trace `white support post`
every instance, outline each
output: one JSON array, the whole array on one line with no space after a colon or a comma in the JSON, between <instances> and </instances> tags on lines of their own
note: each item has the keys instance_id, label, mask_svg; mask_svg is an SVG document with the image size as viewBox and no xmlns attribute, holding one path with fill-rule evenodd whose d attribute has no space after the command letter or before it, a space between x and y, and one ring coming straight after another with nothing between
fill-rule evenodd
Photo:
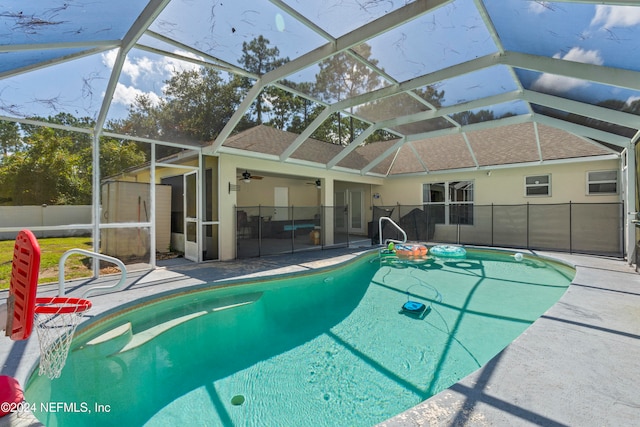
<instances>
[{"instance_id":1,"label":"white support post","mask_svg":"<svg viewBox=\"0 0 640 427\"><path fill-rule=\"evenodd\" d=\"M93 231L92 233L93 251L99 254L100 248L100 219L101 215L100 174L100 132L96 127L93 134L92 159L93 174L92 179L92 193L93 197L92 210L92 219ZM93 278L98 278L100 270L100 259L92 258Z\"/></svg>"},{"instance_id":2,"label":"white support post","mask_svg":"<svg viewBox=\"0 0 640 427\"><path fill-rule=\"evenodd\" d=\"M149 221L151 222L150 231L149 247L150 253L150 264L152 269L156 269L156 237L157 233L156 224L156 151L156 144L152 142L151 147L150 181L150 208Z\"/></svg>"},{"instance_id":3,"label":"white support post","mask_svg":"<svg viewBox=\"0 0 640 427\"><path fill-rule=\"evenodd\" d=\"M206 168L204 162L204 158L202 150L198 150L198 171L197 194L196 192L198 210L197 213L197 229L198 251L198 262L204 261L204 257L203 255L205 247L205 240L206 234L204 230L203 222L207 220L205 215L206 209L205 203L206 175Z\"/></svg>"},{"instance_id":4,"label":"white support post","mask_svg":"<svg viewBox=\"0 0 640 427\"><path fill-rule=\"evenodd\" d=\"M626 250L627 260L630 266L633 263L636 246L636 228L634 220L636 220L636 173L636 143L632 140L629 144L626 153L626 172L625 181L626 185L625 192L625 202L624 207L626 215L625 214L626 222L625 220L627 246Z\"/></svg>"},{"instance_id":5,"label":"white support post","mask_svg":"<svg viewBox=\"0 0 640 427\"><path fill-rule=\"evenodd\" d=\"M334 212L328 208L332 206L335 210L334 191L334 178L326 178L320 180L322 181L321 188L321 196L322 204L325 208L323 213L324 223L324 228L322 232L324 235L323 239L324 245L330 246L334 244L334 231L335 227L334 216L335 218Z\"/></svg>"}]
</instances>

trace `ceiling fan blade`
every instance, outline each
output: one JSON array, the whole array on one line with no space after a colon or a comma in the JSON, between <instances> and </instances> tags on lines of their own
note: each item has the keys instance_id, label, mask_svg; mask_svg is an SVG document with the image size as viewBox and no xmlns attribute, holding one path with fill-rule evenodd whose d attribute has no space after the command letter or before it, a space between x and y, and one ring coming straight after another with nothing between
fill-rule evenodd
<instances>
[{"instance_id":1,"label":"ceiling fan blade","mask_svg":"<svg viewBox=\"0 0 640 427\"><path fill-rule=\"evenodd\" d=\"M265 177L254 175L253 175L249 172L245 170L241 175L237 175L238 180L242 180L248 182L251 180L261 180Z\"/></svg>"}]
</instances>

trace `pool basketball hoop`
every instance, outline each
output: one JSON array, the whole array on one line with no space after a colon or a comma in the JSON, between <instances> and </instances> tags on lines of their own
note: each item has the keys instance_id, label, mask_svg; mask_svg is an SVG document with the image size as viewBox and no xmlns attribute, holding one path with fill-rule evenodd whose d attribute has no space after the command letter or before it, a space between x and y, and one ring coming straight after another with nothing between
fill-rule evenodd
<instances>
[{"instance_id":1,"label":"pool basketball hoop","mask_svg":"<svg viewBox=\"0 0 640 427\"><path fill-rule=\"evenodd\" d=\"M35 299L35 318L34 325L37 331L41 355L39 367L39 375L46 375L51 379L59 377L66 360L72 339L77 326L85 311L91 308L91 301L84 299L69 297L51 297L45 298L41 297Z\"/></svg>"},{"instance_id":2,"label":"pool basketball hoop","mask_svg":"<svg viewBox=\"0 0 640 427\"><path fill-rule=\"evenodd\" d=\"M77 326L84 313L91 307L91 302L85 299L70 297L36 297L40 258L40 248L36 238L30 230L21 230L16 238L12 267L9 296L7 306L7 334L13 340L24 340L30 337L34 325L37 331L41 355L39 370L40 375L46 374L51 379L59 377L61 371L65 364L71 341Z\"/></svg>"}]
</instances>

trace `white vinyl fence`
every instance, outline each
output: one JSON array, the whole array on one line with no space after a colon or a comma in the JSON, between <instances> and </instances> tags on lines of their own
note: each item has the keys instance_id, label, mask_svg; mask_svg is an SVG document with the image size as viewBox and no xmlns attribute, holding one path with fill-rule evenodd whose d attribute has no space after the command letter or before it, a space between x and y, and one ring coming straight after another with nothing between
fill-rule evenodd
<instances>
[{"instance_id":1,"label":"white vinyl fence","mask_svg":"<svg viewBox=\"0 0 640 427\"><path fill-rule=\"evenodd\" d=\"M37 237L63 237L89 235L90 231L92 206L88 205L68 206L55 206L44 205L40 206L0 206L0 228L30 228ZM0 235L0 240L14 240L19 231L2 231Z\"/></svg>"}]
</instances>

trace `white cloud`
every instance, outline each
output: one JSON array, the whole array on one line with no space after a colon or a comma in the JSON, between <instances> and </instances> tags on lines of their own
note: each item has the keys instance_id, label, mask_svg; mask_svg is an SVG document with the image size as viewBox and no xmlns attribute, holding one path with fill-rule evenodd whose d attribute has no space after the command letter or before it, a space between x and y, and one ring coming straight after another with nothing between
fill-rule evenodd
<instances>
[{"instance_id":1,"label":"white cloud","mask_svg":"<svg viewBox=\"0 0 640 427\"><path fill-rule=\"evenodd\" d=\"M127 56L123 65L122 70L122 74L126 75L132 82L136 82L141 73L141 68L149 68L142 64L135 64L130 61ZM118 54L118 50L112 50L102 55L102 60L104 64L108 67L112 69L113 68Z\"/></svg>"},{"instance_id":2,"label":"white cloud","mask_svg":"<svg viewBox=\"0 0 640 427\"><path fill-rule=\"evenodd\" d=\"M545 1L531 1L528 8L531 13L537 14L541 14L548 10L549 8L549 2Z\"/></svg>"},{"instance_id":3,"label":"white cloud","mask_svg":"<svg viewBox=\"0 0 640 427\"><path fill-rule=\"evenodd\" d=\"M141 76L145 76L147 80L151 75L160 74L155 62L151 60L147 57L136 58L132 63L128 56L123 65L122 73L130 77L132 82L136 83Z\"/></svg>"},{"instance_id":4,"label":"white cloud","mask_svg":"<svg viewBox=\"0 0 640 427\"><path fill-rule=\"evenodd\" d=\"M121 77L114 94L113 102L127 106L132 105L137 95L147 95L155 106L161 101L158 91L164 89L165 81L177 73L193 69L197 69L201 66L192 63L168 57L162 57L157 60L153 60L147 56L127 56L122 68ZM102 55L103 63L111 69L114 65L119 51L113 50ZM191 53L178 51L173 52L186 57L201 59Z\"/></svg>"},{"instance_id":5,"label":"white cloud","mask_svg":"<svg viewBox=\"0 0 640 427\"><path fill-rule=\"evenodd\" d=\"M559 93L569 91L576 88L587 86L589 83L583 80L562 76L544 73L532 85L532 89L544 92ZM567 54L563 56L559 54L554 55L554 58L570 61L591 64L600 65L604 62L598 51L592 50L585 50L574 46Z\"/></svg>"},{"instance_id":6,"label":"white cloud","mask_svg":"<svg viewBox=\"0 0 640 427\"><path fill-rule=\"evenodd\" d=\"M597 50L585 50L578 47L573 47L567 54L563 56L559 54L554 55L554 58L564 59L564 60L583 63L587 64L602 65L605 63Z\"/></svg>"},{"instance_id":7,"label":"white cloud","mask_svg":"<svg viewBox=\"0 0 640 427\"><path fill-rule=\"evenodd\" d=\"M616 27L628 27L638 25L640 24L640 7L632 6L611 6L597 5L595 15L590 24L594 26L600 25L607 28Z\"/></svg>"},{"instance_id":8,"label":"white cloud","mask_svg":"<svg viewBox=\"0 0 640 427\"><path fill-rule=\"evenodd\" d=\"M146 56L132 56L128 55L122 67L122 75L129 79L132 84L146 84L159 87L164 80L168 79L177 73L188 70L200 68L200 66L192 63L168 57L164 57L154 60ZM113 68L118 52L117 50L112 50L102 55L104 64L110 68ZM191 53L179 51L175 51L174 53L190 58L201 59Z\"/></svg>"},{"instance_id":9,"label":"white cloud","mask_svg":"<svg viewBox=\"0 0 640 427\"><path fill-rule=\"evenodd\" d=\"M638 101L640 100L640 96L630 96L626 101L626 105L629 106L634 102Z\"/></svg>"},{"instance_id":10,"label":"white cloud","mask_svg":"<svg viewBox=\"0 0 640 427\"><path fill-rule=\"evenodd\" d=\"M549 92L553 93L566 92L579 87L587 86L587 82L581 80L563 76L548 74L542 74L532 85L532 89L543 92Z\"/></svg>"},{"instance_id":11,"label":"white cloud","mask_svg":"<svg viewBox=\"0 0 640 427\"><path fill-rule=\"evenodd\" d=\"M118 51L117 49L113 49L101 55L103 64L110 68L113 68Z\"/></svg>"},{"instance_id":12,"label":"white cloud","mask_svg":"<svg viewBox=\"0 0 640 427\"><path fill-rule=\"evenodd\" d=\"M132 105L135 101L136 97L140 95L144 95L148 96L154 106L160 104L160 97L156 93L152 92L144 92L141 90L131 86L126 86L118 82L113 98L113 103L120 104L127 106Z\"/></svg>"},{"instance_id":13,"label":"white cloud","mask_svg":"<svg viewBox=\"0 0 640 427\"><path fill-rule=\"evenodd\" d=\"M189 62L179 60L173 58L165 57L162 66L163 70L169 75L172 76L177 73L189 70L199 69L201 67L199 65ZM202 58L188 52L179 51L175 51L174 53L185 57L190 58L202 60Z\"/></svg>"}]
</instances>

